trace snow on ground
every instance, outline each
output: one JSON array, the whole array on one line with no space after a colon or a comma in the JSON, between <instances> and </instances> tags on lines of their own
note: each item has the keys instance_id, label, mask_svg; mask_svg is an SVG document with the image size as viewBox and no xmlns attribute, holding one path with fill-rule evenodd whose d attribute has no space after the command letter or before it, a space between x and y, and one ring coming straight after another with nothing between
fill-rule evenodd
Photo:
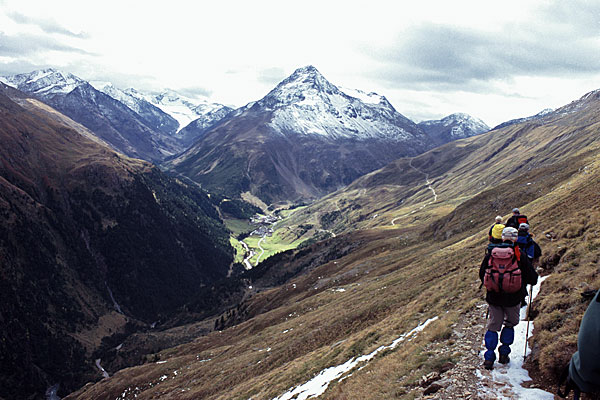
<instances>
[{"instance_id":1,"label":"snow on ground","mask_svg":"<svg viewBox=\"0 0 600 400\"><path fill-rule=\"evenodd\" d=\"M288 400L293 399L300 400L304 400L310 397L315 397L320 395L325 392L329 384L335 380L341 381L348 377L347 373L351 371L361 363L361 369L365 364L376 356L380 352L386 350L395 348L405 340L425 329L431 322L435 321L439 317L434 317L426 321L407 333L404 334L387 346L382 346L373 351L372 353L351 359L343 364L324 369L313 378L307 382L291 390L272 400Z\"/></svg>"},{"instance_id":2,"label":"snow on ground","mask_svg":"<svg viewBox=\"0 0 600 400\"><path fill-rule=\"evenodd\" d=\"M515 328L515 337L514 342L511 346L510 363L505 366L496 362L492 371L489 371L481 369L476 371L477 375L480 379L480 393L484 393L496 399L516 399L539 400L553 400L555 395L539 389L522 387L522 382L531 381L528 371L522 367L524 359L523 354L529 355L531 350L528 344L525 352L527 323L526 318L527 307L521 307L521 321ZM543 277L538 280L538 284L533 287L532 296L534 300L540 290L540 285L548 277ZM529 330L527 337L530 338L533 331L533 323L530 321ZM485 346L482 344L481 355L485 350Z\"/></svg>"}]
</instances>

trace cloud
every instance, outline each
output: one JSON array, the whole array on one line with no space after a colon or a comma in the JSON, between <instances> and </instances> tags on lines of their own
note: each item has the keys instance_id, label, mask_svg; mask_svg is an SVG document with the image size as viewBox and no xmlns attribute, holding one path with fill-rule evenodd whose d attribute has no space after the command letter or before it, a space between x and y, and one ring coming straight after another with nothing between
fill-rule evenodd
<instances>
[{"instance_id":1,"label":"cloud","mask_svg":"<svg viewBox=\"0 0 600 400\"><path fill-rule=\"evenodd\" d=\"M182 88L175 90L179 93L180 93L185 96L192 98L205 98L210 97L213 93L213 91L202 87L184 87L186 88Z\"/></svg>"},{"instance_id":2,"label":"cloud","mask_svg":"<svg viewBox=\"0 0 600 400\"><path fill-rule=\"evenodd\" d=\"M40 53L46 51L56 51L69 53L73 53L81 55L92 55L92 54L79 48L64 44L59 41L47 36L26 33L22 33L15 35L6 35L0 31L0 56L15 56L24 57Z\"/></svg>"},{"instance_id":3,"label":"cloud","mask_svg":"<svg viewBox=\"0 0 600 400\"><path fill-rule=\"evenodd\" d=\"M286 78L287 76L283 68L277 67L271 67L273 68L268 68L258 71L257 78L259 82L266 84L273 85L277 84Z\"/></svg>"},{"instance_id":4,"label":"cloud","mask_svg":"<svg viewBox=\"0 0 600 400\"><path fill-rule=\"evenodd\" d=\"M600 58L596 57L600 50L598 16L600 12L600 7L584 2L583 11L568 7L568 11L561 9L547 9L541 12L544 17L526 24L511 23L494 30L478 30L457 26L426 23L416 26L397 36L390 46L363 46L360 51L381 64L377 71L378 79L394 86L421 90L425 89L448 90L461 88L472 92L484 92L497 82L510 82L517 76L533 76L562 77L600 72Z\"/></svg>"},{"instance_id":5,"label":"cloud","mask_svg":"<svg viewBox=\"0 0 600 400\"><path fill-rule=\"evenodd\" d=\"M53 20L49 19L35 18L29 17L20 13L16 12L6 13L8 17L18 24L33 25L37 26L44 32L50 34L59 34L71 37L83 39L89 38L88 34L83 32L79 33L75 33L63 27Z\"/></svg>"},{"instance_id":6,"label":"cloud","mask_svg":"<svg viewBox=\"0 0 600 400\"><path fill-rule=\"evenodd\" d=\"M29 72L46 67L45 65L40 65L32 62L28 60L13 58L9 58L8 60L0 62L0 75L3 76L17 75L18 74Z\"/></svg>"}]
</instances>

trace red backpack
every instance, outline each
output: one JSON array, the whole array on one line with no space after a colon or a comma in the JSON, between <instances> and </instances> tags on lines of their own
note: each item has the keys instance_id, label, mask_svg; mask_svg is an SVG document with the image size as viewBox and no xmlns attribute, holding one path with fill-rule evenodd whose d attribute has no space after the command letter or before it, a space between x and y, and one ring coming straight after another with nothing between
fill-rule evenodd
<instances>
[{"instance_id":1,"label":"red backpack","mask_svg":"<svg viewBox=\"0 0 600 400\"><path fill-rule=\"evenodd\" d=\"M516 217L517 223L517 229L520 224L524 223L528 224L528 219L526 215L519 215Z\"/></svg>"},{"instance_id":2,"label":"red backpack","mask_svg":"<svg viewBox=\"0 0 600 400\"><path fill-rule=\"evenodd\" d=\"M514 293L520 291L522 284L522 275L518 263L518 256L513 248L509 247L494 247L489 258L488 268L486 268L483 283L487 290L494 292Z\"/></svg>"}]
</instances>

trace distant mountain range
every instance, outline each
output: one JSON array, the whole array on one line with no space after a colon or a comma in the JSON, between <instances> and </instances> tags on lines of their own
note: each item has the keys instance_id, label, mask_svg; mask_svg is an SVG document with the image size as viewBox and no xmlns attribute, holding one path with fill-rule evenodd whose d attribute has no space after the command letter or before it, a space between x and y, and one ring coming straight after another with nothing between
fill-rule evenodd
<instances>
[{"instance_id":1,"label":"distant mountain range","mask_svg":"<svg viewBox=\"0 0 600 400\"><path fill-rule=\"evenodd\" d=\"M383 96L354 89L342 89L330 83L312 65L297 70L262 99L235 110L219 104L194 101L172 91L150 94L131 88L122 90L109 83L95 82L91 84L71 74L51 69L4 77L0 80L43 101L84 126L93 134L116 150L126 155L164 164L165 168L200 183L207 189L226 196L238 197L243 193L254 195L268 204L279 201L292 202L312 200L345 186L355 179L400 157L416 155L439 144L485 132L489 129L484 123L465 114L454 114L439 121L428 121L416 124L398 112Z\"/></svg>"},{"instance_id":2,"label":"distant mountain range","mask_svg":"<svg viewBox=\"0 0 600 400\"><path fill-rule=\"evenodd\" d=\"M167 161L165 166L200 183L209 190L233 196L248 192L268 203L283 201L302 201L314 199L349 184L353 180L398 158L419 154L438 143L484 132L487 127L483 124L471 124L474 129L466 129L467 123L474 121L465 116L445 121L444 129L450 130L448 134L438 132L431 134L395 110L385 97L356 90L341 89L331 83L312 65L297 70L262 99L237 110L205 133L202 138L182 154Z\"/></svg>"},{"instance_id":3,"label":"distant mountain range","mask_svg":"<svg viewBox=\"0 0 600 400\"><path fill-rule=\"evenodd\" d=\"M478 201L467 202L460 207L471 207L472 221L502 212L497 205L499 201L494 188L520 171L533 171L560 163L575 165L576 154L589 154L598 144L595 126L600 108L600 89L553 111L548 111L506 125L502 128L496 128L484 135L447 143L412 158L399 159L380 169L359 178L346 187L314 203L296 215L293 224L302 224L303 218L330 213L326 228L338 232L380 224L379 218L400 225L419 217L420 208L434 208L433 194L425 183L429 182L435 190L435 199L458 199L485 191L489 194ZM531 182L547 180L546 176L535 176L529 181L517 182L519 189L503 195L517 206L540 195ZM465 224L449 217L435 229L445 232L440 236L449 236L465 229ZM409 210L402 213L395 211L402 206ZM426 206L416 207L420 200Z\"/></svg>"},{"instance_id":4,"label":"distant mountain range","mask_svg":"<svg viewBox=\"0 0 600 400\"><path fill-rule=\"evenodd\" d=\"M195 138L191 137L198 129L183 135L178 134L184 125L198 120L197 126L208 127L230 111L230 107L204 102L196 103L170 90L156 95L140 93L134 89L121 90L108 83L97 83L91 84L71 74L52 69L45 69L28 73L2 77L0 81L38 98L85 126L114 149L126 155L156 162L160 162L166 157L182 152Z\"/></svg>"}]
</instances>

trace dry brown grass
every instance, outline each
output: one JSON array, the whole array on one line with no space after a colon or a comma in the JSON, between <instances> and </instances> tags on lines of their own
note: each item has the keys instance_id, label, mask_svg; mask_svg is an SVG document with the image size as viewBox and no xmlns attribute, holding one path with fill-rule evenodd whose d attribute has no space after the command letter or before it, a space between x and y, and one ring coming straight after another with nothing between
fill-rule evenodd
<instances>
[{"instance_id":1,"label":"dry brown grass","mask_svg":"<svg viewBox=\"0 0 600 400\"><path fill-rule=\"evenodd\" d=\"M549 275L534 306L535 326L532 355L529 360L539 384L555 384L555 373L574 352L579 323L587 305L580 295L583 290L600 287L600 247L599 162L580 154L577 160L511 175L517 190L527 190L526 195L515 194L503 199L504 188L483 190L473 177L483 169L475 165L479 159L457 164L456 175L449 176L439 191L450 196L463 188L474 196L471 205L478 207L475 217L473 207L458 207L444 203L454 213L439 228L444 234L432 240L433 227L425 237L416 225L354 232L344 240L361 244L347 255L319 266L281 286L257 294L247 301L254 317L222 332L214 332L191 343L161 352L159 358L167 362L123 370L102 385L94 386L81 394L81 398L114 398L128 387L147 387L150 381L159 384L139 393L138 398L270 399L308 380L325 368L340 364L357 355L367 354L382 345L386 345L427 319L437 315L440 319L393 351L383 352L365 367L340 383L333 383L323 397L334 399L414 398L415 392L410 390L421 376L440 367L440 360L425 348L431 342L452 347L451 325L464 313L483 301L477 273L487 238L487 230L497 210L509 210L515 201L529 216L534 234L544 252L540 265ZM538 132L534 137L537 146L548 150L547 156L556 154L553 139ZM496 166L488 174L497 173L522 160L516 157ZM460 185L458 170L476 171L463 177L469 184ZM528 133L515 127L511 132L515 138ZM467 225L456 230L451 226L462 222ZM164 373L169 379L157 382Z\"/></svg>"}]
</instances>

